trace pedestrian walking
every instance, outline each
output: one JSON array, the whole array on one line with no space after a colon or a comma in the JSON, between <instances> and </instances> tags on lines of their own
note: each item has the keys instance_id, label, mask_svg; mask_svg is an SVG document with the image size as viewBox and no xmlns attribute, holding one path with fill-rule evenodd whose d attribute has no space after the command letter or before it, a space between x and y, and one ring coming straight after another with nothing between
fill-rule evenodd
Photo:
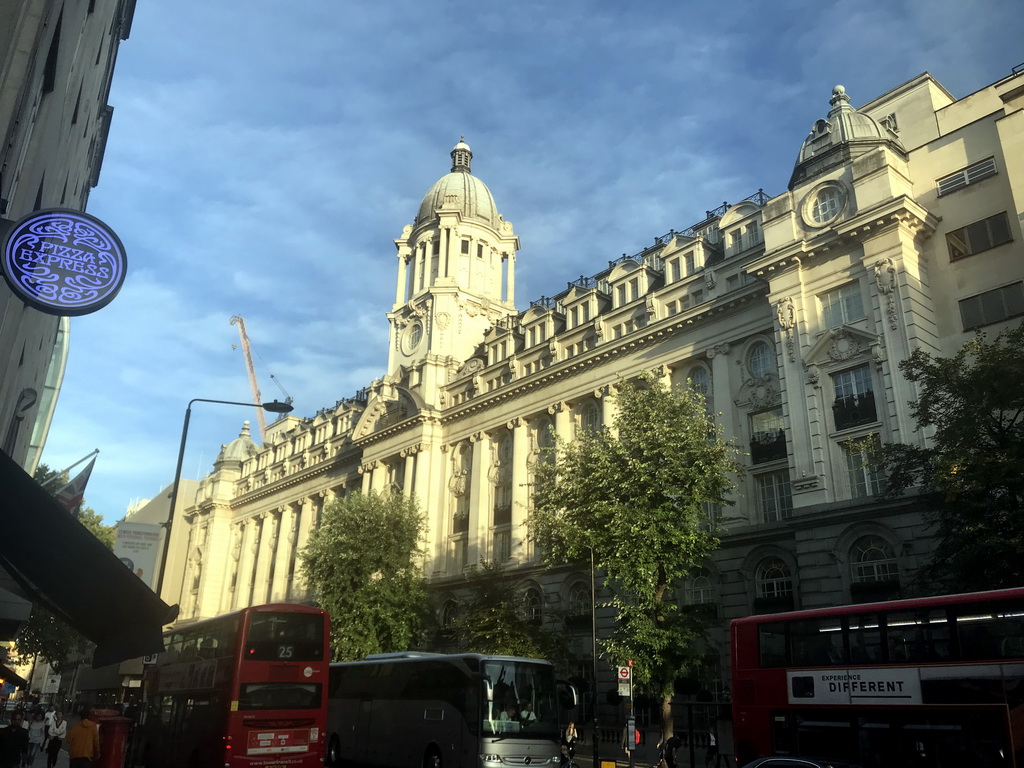
<instances>
[{"instance_id":1,"label":"pedestrian walking","mask_svg":"<svg viewBox=\"0 0 1024 768\"><path fill-rule=\"evenodd\" d=\"M29 766L33 763L37 754L41 751L42 745L46 737L46 726L43 712L38 710L29 724L28 731L28 749L24 765Z\"/></svg>"},{"instance_id":2,"label":"pedestrian walking","mask_svg":"<svg viewBox=\"0 0 1024 768\"><path fill-rule=\"evenodd\" d=\"M81 720L71 728L67 735L70 768L90 768L91 762L99 758L100 752L100 745L98 729L98 724L90 719L90 711L86 708L81 711Z\"/></svg>"},{"instance_id":3,"label":"pedestrian walking","mask_svg":"<svg viewBox=\"0 0 1024 768\"><path fill-rule=\"evenodd\" d=\"M710 766L714 766L714 768L718 768L719 764L719 756L716 733L713 731L708 732L708 746L705 758L705 768L710 768Z\"/></svg>"},{"instance_id":4,"label":"pedestrian walking","mask_svg":"<svg viewBox=\"0 0 1024 768\"><path fill-rule=\"evenodd\" d=\"M0 729L0 768L21 768L28 749L28 731L24 726L24 712L16 709L11 715L10 723L6 728Z\"/></svg>"},{"instance_id":5,"label":"pedestrian walking","mask_svg":"<svg viewBox=\"0 0 1024 768\"><path fill-rule=\"evenodd\" d=\"M63 718L63 714L60 710L55 710L52 724L47 728L47 768L55 768L62 743L67 734L67 721Z\"/></svg>"}]
</instances>

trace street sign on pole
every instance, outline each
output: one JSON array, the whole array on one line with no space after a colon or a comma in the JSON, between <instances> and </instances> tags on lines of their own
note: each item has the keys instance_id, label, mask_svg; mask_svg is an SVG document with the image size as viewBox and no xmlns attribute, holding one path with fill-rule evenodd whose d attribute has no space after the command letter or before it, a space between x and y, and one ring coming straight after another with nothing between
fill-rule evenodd
<instances>
[{"instance_id":1,"label":"street sign on pole","mask_svg":"<svg viewBox=\"0 0 1024 768\"><path fill-rule=\"evenodd\" d=\"M627 698L632 698L632 669L628 666L620 666L617 671L618 689L618 695Z\"/></svg>"}]
</instances>

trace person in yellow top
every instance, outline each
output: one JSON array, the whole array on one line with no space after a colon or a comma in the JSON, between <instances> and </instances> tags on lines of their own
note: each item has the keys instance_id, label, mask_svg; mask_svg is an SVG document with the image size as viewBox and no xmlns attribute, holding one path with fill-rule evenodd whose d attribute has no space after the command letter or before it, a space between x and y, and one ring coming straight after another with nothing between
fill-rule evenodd
<instances>
[{"instance_id":1,"label":"person in yellow top","mask_svg":"<svg viewBox=\"0 0 1024 768\"><path fill-rule=\"evenodd\" d=\"M100 757L100 743L97 723L89 719L90 711L84 708L81 712L81 720L67 732L66 742L68 747L70 768L89 768L92 761Z\"/></svg>"}]
</instances>

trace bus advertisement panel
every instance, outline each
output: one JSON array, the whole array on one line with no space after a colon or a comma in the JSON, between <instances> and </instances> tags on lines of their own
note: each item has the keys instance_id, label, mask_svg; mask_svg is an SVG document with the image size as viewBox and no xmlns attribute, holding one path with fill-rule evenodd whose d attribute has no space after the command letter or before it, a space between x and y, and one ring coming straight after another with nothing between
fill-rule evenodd
<instances>
[{"instance_id":1,"label":"bus advertisement panel","mask_svg":"<svg viewBox=\"0 0 1024 768\"><path fill-rule=\"evenodd\" d=\"M556 766L560 757L559 691L551 663L535 659L465 654L445 655L412 652L371 656L362 661L332 664L328 706L328 734L327 763L329 767L420 766L427 768L478 768L489 765ZM575 691L566 686L566 706L576 706Z\"/></svg>"},{"instance_id":2,"label":"bus advertisement panel","mask_svg":"<svg viewBox=\"0 0 1024 768\"><path fill-rule=\"evenodd\" d=\"M731 624L735 753L740 764L762 756L785 755L826 759L872 768L970 766L1024 767L1024 588L1000 591L846 606L736 619Z\"/></svg>"},{"instance_id":3,"label":"bus advertisement panel","mask_svg":"<svg viewBox=\"0 0 1024 768\"><path fill-rule=\"evenodd\" d=\"M165 634L165 649L146 675L147 708L142 726L144 763L149 768L307 768L321 767L325 744L326 694L329 670L328 617L323 611L303 605L275 604L247 608L241 611L176 629Z\"/></svg>"}]
</instances>

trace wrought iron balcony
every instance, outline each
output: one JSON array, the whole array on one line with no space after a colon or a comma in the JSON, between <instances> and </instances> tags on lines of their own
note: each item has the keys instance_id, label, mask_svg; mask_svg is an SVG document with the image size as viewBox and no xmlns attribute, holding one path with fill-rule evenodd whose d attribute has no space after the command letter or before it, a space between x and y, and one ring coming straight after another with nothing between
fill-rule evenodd
<instances>
[{"instance_id":1,"label":"wrought iron balcony","mask_svg":"<svg viewBox=\"0 0 1024 768\"><path fill-rule=\"evenodd\" d=\"M787 456L785 433L782 429L765 432L755 432L750 442L750 448L752 463L756 464L783 459Z\"/></svg>"},{"instance_id":2,"label":"wrought iron balcony","mask_svg":"<svg viewBox=\"0 0 1024 768\"><path fill-rule=\"evenodd\" d=\"M866 392L861 394L837 398L832 406L836 430L842 430L859 426L877 421L875 401L873 392Z\"/></svg>"}]
</instances>

